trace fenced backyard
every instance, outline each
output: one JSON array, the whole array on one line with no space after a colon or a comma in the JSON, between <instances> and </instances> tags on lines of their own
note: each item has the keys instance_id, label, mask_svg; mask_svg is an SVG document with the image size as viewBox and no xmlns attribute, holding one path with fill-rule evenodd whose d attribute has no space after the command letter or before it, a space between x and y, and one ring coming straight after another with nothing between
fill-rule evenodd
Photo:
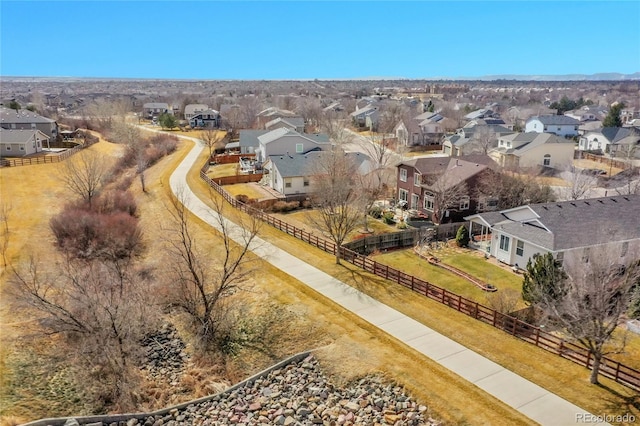
<instances>
[{"instance_id":1,"label":"fenced backyard","mask_svg":"<svg viewBox=\"0 0 640 426\"><path fill-rule=\"evenodd\" d=\"M590 352L583 347L566 341L562 338L510 315L505 314L442 288L427 281L378 262L345 246L338 247L333 242L310 233L237 200L213 180L206 176L206 164L200 172L200 177L234 207L253 216L282 231L330 254L336 255L338 249L344 260L377 276L384 278L449 307L470 317L504 331L520 339L585 367L591 370L594 361ZM628 387L640 390L640 371L607 357L603 357L601 365L600 374Z\"/></svg>"},{"instance_id":2,"label":"fenced backyard","mask_svg":"<svg viewBox=\"0 0 640 426\"><path fill-rule=\"evenodd\" d=\"M63 161L81 150L85 146L77 145L72 148L57 154L33 156L34 157L14 158L0 158L0 167L15 167L19 166L43 164L55 163Z\"/></svg>"}]
</instances>

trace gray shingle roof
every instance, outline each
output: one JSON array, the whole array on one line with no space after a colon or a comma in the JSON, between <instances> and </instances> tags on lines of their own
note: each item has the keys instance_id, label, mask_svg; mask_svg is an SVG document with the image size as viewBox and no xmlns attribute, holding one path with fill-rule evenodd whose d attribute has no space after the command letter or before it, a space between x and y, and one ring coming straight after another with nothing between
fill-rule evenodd
<instances>
[{"instance_id":1,"label":"gray shingle roof","mask_svg":"<svg viewBox=\"0 0 640 426\"><path fill-rule=\"evenodd\" d=\"M0 128L0 143L25 143L34 140L34 135L39 132L41 136L48 139L49 138L45 134L38 130L34 130L6 129Z\"/></svg>"},{"instance_id":2,"label":"gray shingle roof","mask_svg":"<svg viewBox=\"0 0 640 426\"><path fill-rule=\"evenodd\" d=\"M283 178L288 177L308 176L312 169L312 165L320 158L324 155L329 155L330 153L326 151L311 151L305 154L281 155L269 156L269 159L278 170L280 174ZM373 163L368 155L358 152L349 152L344 154L353 161L355 170L360 174L367 174L373 170Z\"/></svg>"},{"instance_id":3,"label":"gray shingle roof","mask_svg":"<svg viewBox=\"0 0 640 426\"><path fill-rule=\"evenodd\" d=\"M263 135L269 132L268 130L239 130L239 146L244 147L259 147L259 142L258 137Z\"/></svg>"},{"instance_id":4,"label":"gray shingle roof","mask_svg":"<svg viewBox=\"0 0 640 426\"><path fill-rule=\"evenodd\" d=\"M147 103L143 104L143 108L148 109L168 109L169 107L170 106L166 103L159 103L155 102L157 103Z\"/></svg>"},{"instance_id":5,"label":"gray shingle roof","mask_svg":"<svg viewBox=\"0 0 640 426\"><path fill-rule=\"evenodd\" d=\"M573 118L563 115L543 115L539 116L535 116L530 118L527 122L537 119L544 125L577 125L581 122Z\"/></svg>"},{"instance_id":6,"label":"gray shingle roof","mask_svg":"<svg viewBox=\"0 0 640 426\"><path fill-rule=\"evenodd\" d=\"M0 121L2 125L7 124L14 123L18 124L33 123L52 123L56 121L48 118L47 118L35 113L28 110L20 110L18 111L4 107L0 107Z\"/></svg>"},{"instance_id":7,"label":"gray shingle roof","mask_svg":"<svg viewBox=\"0 0 640 426\"><path fill-rule=\"evenodd\" d=\"M528 206L537 219L524 222L508 219L509 210L475 215L473 217L481 217L495 228L542 247L551 251L558 251L632 239L640 239L640 195L626 195L573 201L533 204Z\"/></svg>"},{"instance_id":8,"label":"gray shingle roof","mask_svg":"<svg viewBox=\"0 0 640 426\"><path fill-rule=\"evenodd\" d=\"M276 124L281 122L285 123L294 128L297 128L304 127L304 118L300 117L293 117L283 118L279 117L275 119L270 121L265 124L265 128L267 128L271 127Z\"/></svg>"}]
</instances>

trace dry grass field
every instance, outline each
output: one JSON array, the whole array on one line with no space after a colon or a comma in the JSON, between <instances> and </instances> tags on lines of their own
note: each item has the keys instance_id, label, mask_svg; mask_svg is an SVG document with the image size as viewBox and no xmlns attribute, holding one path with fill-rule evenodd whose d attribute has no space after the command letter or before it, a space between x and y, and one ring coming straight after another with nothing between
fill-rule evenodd
<instances>
[{"instance_id":1,"label":"dry grass field","mask_svg":"<svg viewBox=\"0 0 640 426\"><path fill-rule=\"evenodd\" d=\"M302 283L254 258L258 274L246 284L248 291L242 295L252 312L278 308L289 312L278 343L270 354L247 350L228 360L223 369L230 381L237 381L271 364L278 358L305 350L315 349L327 374L338 383L352 380L371 372L379 372L405 387L416 398L429 407L431 416L442 419L448 424L529 425L531 421L514 410L333 303L324 299ZM335 265L333 257L265 225L260 232L262 237L308 262L504 366L594 413L633 413L639 417L637 394L606 379L601 387L589 386L587 370L508 336L501 332L349 265ZM51 251L48 218L65 202L64 191L57 182L55 164L0 170L1 195L12 201L13 210L21 224L11 236L12 261L16 261L31 244ZM147 172L147 192L143 194L136 179L131 187L137 198L148 249L144 261L158 270L158 277L162 276L167 219L167 205L170 198L169 176L192 144L184 141L177 152L159 162ZM23 420L46 416L51 412L43 402L48 394L43 391L23 389L25 385L6 379L25 364L17 362L35 354L18 353L20 348L11 344L15 336L5 332L12 319L3 306L0 363L1 384L0 395L0 416L21 416ZM216 262L219 239L217 232L195 219L198 242L209 254L212 262ZM198 178L199 166L206 158L205 152L188 177L190 187L205 200L212 196L205 183ZM58 386L42 386L48 389L68 389L62 372L56 378ZM81 410L80 401L68 400L62 408ZM118 147L100 143L95 149L107 149L116 154ZM20 401L7 401L7 395L24 395ZM240 213L229 211L231 219ZM16 389L4 388L9 383ZM1 278L6 283L6 272Z\"/></svg>"}]
</instances>

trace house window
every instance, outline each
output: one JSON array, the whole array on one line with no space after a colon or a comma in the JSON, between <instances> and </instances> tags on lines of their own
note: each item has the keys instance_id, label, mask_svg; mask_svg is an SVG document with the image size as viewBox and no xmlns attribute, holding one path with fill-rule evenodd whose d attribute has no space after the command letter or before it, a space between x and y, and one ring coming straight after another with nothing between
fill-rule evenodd
<instances>
[{"instance_id":1,"label":"house window","mask_svg":"<svg viewBox=\"0 0 640 426\"><path fill-rule=\"evenodd\" d=\"M408 201L408 191L403 189L400 189L399 192L399 200L404 201Z\"/></svg>"},{"instance_id":2,"label":"house window","mask_svg":"<svg viewBox=\"0 0 640 426\"><path fill-rule=\"evenodd\" d=\"M303 180L303 186L308 187L310 184L309 178L308 177L304 177Z\"/></svg>"},{"instance_id":3,"label":"house window","mask_svg":"<svg viewBox=\"0 0 640 426\"><path fill-rule=\"evenodd\" d=\"M406 182L407 180L407 170L402 168L400 170L400 179L402 182Z\"/></svg>"},{"instance_id":4,"label":"house window","mask_svg":"<svg viewBox=\"0 0 640 426\"><path fill-rule=\"evenodd\" d=\"M470 197L468 196L464 196L460 198L459 210L468 210L470 205Z\"/></svg>"},{"instance_id":5,"label":"house window","mask_svg":"<svg viewBox=\"0 0 640 426\"><path fill-rule=\"evenodd\" d=\"M557 131L560 132L561 130L560 126L559 128L558 126Z\"/></svg>"},{"instance_id":6,"label":"house window","mask_svg":"<svg viewBox=\"0 0 640 426\"><path fill-rule=\"evenodd\" d=\"M543 158L543 165L546 166L550 166L550 154L545 154Z\"/></svg>"},{"instance_id":7,"label":"house window","mask_svg":"<svg viewBox=\"0 0 640 426\"><path fill-rule=\"evenodd\" d=\"M508 251L509 250L509 246L510 238L504 235L501 235L500 238L500 242L499 246L500 250L504 251Z\"/></svg>"},{"instance_id":8,"label":"house window","mask_svg":"<svg viewBox=\"0 0 640 426\"><path fill-rule=\"evenodd\" d=\"M11 146L7 145L6 148L7 151L10 151L11 150Z\"/></svg>"},{"instance_id":9,"label":"house window","mask_svg":"<svg viewBox=\"0 0 640 426\"><path fill-rule=\"evenodd\" d=\"M411 209L417 209L419 204L419 196L416 194L412 194L411 199Z\"/></svg>"},{"instance_id":10,"label":"house window","mask_svg":"<svg viewBox=\"0 0 640 426\"><path fill-rule=\"evenodd\" d=\"M421 174L417 173L414 173L414 186L420 186L421 182Z\"/></svg>"},{"instance_id":11,"label":"house window","mask_svg":"<svg viewBox=\"0 0 640 426\"><path fill-rule=\"evenodd\" d=\"M25 149L24 145L20 145L20 151L24 151Z\"/></svg>"},{"instance_id":12,"label":"house window","mask_svg":"<svg viewBox=\"0 0 640 426\"><path fill-rule=\"evenodd\" d=\"M34 129L36 128L36 123L31 123L31 128Z\"/></svg>"},{"instance_id":13,"label":"house window","mask_svg":"<svg viewBox=\"0 0 640 426\"><path fill-rule=\"evenodd\" d=\"M623 242L621 248L621 255L619 256L623 257L626 256L628 249L629 242Z\"/></svg>"},{"instance_id":14,"label":"house window","mask_svg":"<svg viewBox=\"0 0 640 426\"><path fill-rule=\"evenodd\" d=\"M425 195L424 202L424 209L426 210L433 211L434 209L434 197L430 195Z\"/></svg>"},{"instance_id":15,"label":"house window","mask_svg":"<svg viewBox=\"0 0 640 426\"><path fill-rule=\"evenodd\" d=\"M301 143L297 143L296 146L296 153L302 153L303 151L303 144Z\"/></svg>"},{"instance_id":16,"label":"house window","mask_svg":"<svg viewBox=\"0 0 640 426\"><path fill-rule=\"evenodd\" d=\"M522 257L524 252L524 241L518 240L516 246L516 255Z\"/></svg>"}]
</instances>

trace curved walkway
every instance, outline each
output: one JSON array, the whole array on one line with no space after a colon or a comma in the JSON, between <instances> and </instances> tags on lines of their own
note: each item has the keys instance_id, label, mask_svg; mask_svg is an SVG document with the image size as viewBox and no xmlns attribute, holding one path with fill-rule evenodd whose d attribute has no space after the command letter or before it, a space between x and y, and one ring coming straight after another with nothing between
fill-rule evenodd
<instances>
[{"instance_id":1,"label":"curved walkway","mask_svg":"<svg viewBox=\"0 0 640 426\"><path fill-rule=\"evenodd\" d=\"M336 303L462 377L541 425L572 425L578 423L585 423L584 419L595 417L579 407L527 380L399 312L385 305L312 266L264 240L257 238L251 250L270 263ZM170 177L170 185L174 194L180 193L188 209L205 222L218 229L219 227L211 213L211 209L198 198L187 186L186 177L205 145L198 141ZM236 225L237 240L241 243L241 233ZM603 425L607 423L586 422Z\"/></svg>"}]
</instances>

